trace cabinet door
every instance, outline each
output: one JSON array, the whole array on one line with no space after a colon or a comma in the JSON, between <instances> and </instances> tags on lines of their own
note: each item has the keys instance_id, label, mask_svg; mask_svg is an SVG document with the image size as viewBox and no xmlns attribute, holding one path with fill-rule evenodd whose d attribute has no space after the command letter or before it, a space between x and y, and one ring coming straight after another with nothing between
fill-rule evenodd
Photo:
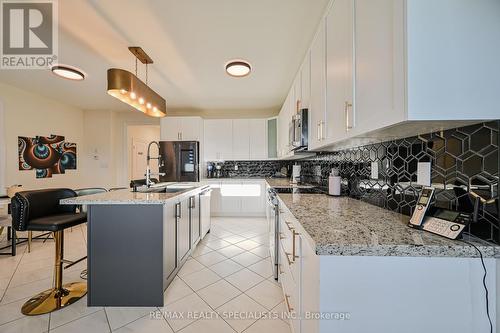
<instances>
[{"instance_id":1,"label":"cabinet door","mask_svg":"<svg viewBox=\"0 0 500 333\"><path fill-rule=\"evenodd\" d=\"M356 0L355 5L355 60L356 64L355 79L355 126L351 133L356 134L361 134L378 129L403 121L405 116L404 105L404 40L403 29L404 5L402 1L396 0Z\"/></svg>"},{"instance_id":2,"label":"cabinet door","mask_svg":"<svg viewBox=\"0 0 500 333\"><path fill-rule=\"evenodd\" d=\"M250 216L265 216L266 201L265 194L265 182L253 181L243 181L241 185L241 213L245 215L246 214Z\"/></svg>"},{"instance_id":3,"label":"cabinet door","mask_svg":"<svg viewBox=\"0 0 500 333\"><path fill-rule=\"evenodd\" d=\"M179 117L165 117L160 119L160 139L163 141L175 141L180 140L181 126L181 122Z\"/></svg>"},{"instance_id":4,"label":"cabinet door","mask_svg":"<svg viewBox=\"0 0 500 333\"><path fill-rule=\"evenodd\" d=\"M250 144L249 140L250 136L249 122L248 119L234 119L232 129L232 151L233 159L238 160L249 160L250 151Z\"/></svg>"},{"instance_id":5,"label":"cabinet door","mask_svg":"<svg viewBox=\"0 0 500 333\"><path fill-rule=\"evenodd\" d=\"M176 243L177 227L176 208L175 210L176 203L168 203L163 206L163 214L164 218L163 225L164 226L163 230L164 238L163 245L164 277L167 280L175 270L178 264L176 254Z\"/></svg>"},{"instance_id":6,"label":"cabinet door","mask_svg":"<svg viewBox=\"0 0 500 333\"><path fill-rule=\"evenodd\" d=\"M185 259L189 252L190 248L190 226L189 205L189 201L190 200L186 199L179 203L178 202L177 211L177 257L179 264Z\"/></svg>"},{"instance_id":7,"label":"cabinet door","mask_svg":"<svg viewBox=\"0 0 500 333\"><path fill-rule=\"evenodd\" d=\"M221 210L221 182L219 181L210 181L208 182L210 185L212 190L210 200L210 215L213 216L217 216L220 214Z\"/></svg>"},{"instance_id":8,"label":"cabinet door","mask_svg":"<svg viewBox=\"0 0 500 333\"><path fill-rule=\"evenodd\" d=\"M199 194L189 198L190 217L191 229L191 248L195 248L194 247L200 239L201 231L200 208L200 196Z\"/></svg>"},{"instance_id":9,"label":"cabinet door","mask_svg":"<svg viewBox=\"0 0 500 333\"><path fill-rule=\"evenodd\" d=\"M220 215L225 216L232 216L239 215L241 211L241 206L242 186L241 182L234 182L222 182L220 190L221 197L220 198Z\"/></svg>"},{"instance_id":10,"label":"cabinet door","mask_svg":"<svg viewBox=\"0 0 500 333\"><path fill-rule=\"evenodd\" d=\"M310 53L311 61L311 71L310 75L311 79L310 84L310 110L309 139L309 149L313 149L317 148L321 145L322 137L321 129L324 124L325 117L326 78L326 61L325 56L326 40L325 21L322 20L319 28L311 47Z\"/></svg>"},{"instance_id":11,"label":"cabinet door","mask_svg":"<svg viewBox=\"0 0 500 333\"><path fill-rule=\"evenodd\" d=\"M267 119L249 119L249 132L250 138L249 142L250 154L250 159L258 160L265 159L268 157L267 151Z\"/></svg>"},{"instance_id":12,"label":"cabinet door","mask_svg":"<svg viewBox=\"0 0 500 333\"><path fill-rule=\"evenodd\" d=\"M188 141L200 141L201 137L201 119L197 117L182 117L181 120L181 140Z\"/></svg>"},{"instance_id":13,"label":"cabinet door","mask_svg":"<svg viewBox=\"0 0 500 333\"><path fill-rule=\"evenodd\" d=\"M210 119L204 121L204 152L206 161L210 161L226 159L232 159L232 119Z\"/></svg>"},{"instance_id":14,"label":"cabinet door","mask_svg":"<svg viewBox=\"0 0 500 333\"><path fill-rule=\"evenodd\" d=\"M301 102L302 108L308 108L309 110L310 104L310 52L308 51L305 58L301 68Z\"/></svg>"},{"instance_id":15,"label":"cabinet door","mask_svg":"<svg viewBox=\"0 0 500 333\"><path fill-rule=\"evenodd\" d=\"M326 128L323 129L325 138L329 142L341 140L347 137L347 132L354 127L353 78L353 64L352 60L353 54L353 0L336 0L333 4L326 18L327 30L327 97Z\"/></svg>"}]
</instances>

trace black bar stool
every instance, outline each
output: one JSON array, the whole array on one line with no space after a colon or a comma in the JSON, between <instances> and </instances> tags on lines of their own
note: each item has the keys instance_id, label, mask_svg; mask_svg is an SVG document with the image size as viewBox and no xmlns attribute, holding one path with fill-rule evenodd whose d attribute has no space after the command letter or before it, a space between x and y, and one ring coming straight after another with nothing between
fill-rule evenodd
<instances>
[{"instance_id":1,"label":"black bar stool","mask_svg":"<svg viewBox=\"0 0 500 333\"><path fill-rule=\"evenodd\" d=\"M18 192L12 199L11 204L13 227L18 231L48 231L54 233L55 249L54 288L42 292L28 300L22 307L21 312L26 315L38 315L52 312L75 302L87 293L87 286L85 282L76 282L63 285L62 280L63 265L65 261L63 257L64 241L64 229L83 223L87 220L85 213L76 213L76 205L59 205L60 200L65 198L76 197L76 193L70 189L60 188Z\"/></svg>"}]
</instances>

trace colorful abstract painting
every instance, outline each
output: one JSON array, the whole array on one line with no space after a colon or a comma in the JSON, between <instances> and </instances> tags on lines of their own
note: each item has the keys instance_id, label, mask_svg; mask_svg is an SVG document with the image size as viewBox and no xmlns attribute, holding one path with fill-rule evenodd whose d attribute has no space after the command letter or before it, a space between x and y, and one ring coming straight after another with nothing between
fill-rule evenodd
<instances>
[{"instance_id":1,"label":"colorful abstract painting","mask_svg":"<svg viewBox=\"0 0 500 333\"><path fill-rule=\"evenodd\" d=\"M52 135L47 137L39 136L34 138L26 137L18 137L19 170L36 170L36 178L50 178L54 174L64 174L66 169L77 169L77 148L75 143L65 142L65 136Z\"/></svg>"}]
</instances>

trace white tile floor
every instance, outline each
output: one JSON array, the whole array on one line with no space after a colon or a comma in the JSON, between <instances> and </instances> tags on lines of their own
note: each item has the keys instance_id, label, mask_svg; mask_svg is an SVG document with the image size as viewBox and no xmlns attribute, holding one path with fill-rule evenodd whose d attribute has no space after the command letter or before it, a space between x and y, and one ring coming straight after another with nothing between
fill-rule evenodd
<instances>
[{"instance_id":1,"label":"white tile floor","mask_svg":"<svg viewBox=\"0 0 500 333\"><path fill-rule=\"evenodd\" d=\"M19 246L17 257L0 256L0 333L15 332L37 333L42 332L122 332L196 332L227 332L290 333L290 328L286 319L269 319L269 316L284 318L283 294L280 287L272 277L272 267L270 263L266 220L261 218L213 218L211 231L197 247L165 293L164 308L147 308L87 307L85 298L64 309L47 315L31 317L23 316L20 312L21 305L31 296L50 287L52 283L54 245L52 241L34 241L31 253L27 253L26 245ZM86 255L86 226L81 226L65 233L65 257L70 260ZM85 267L85 261L64 272L65 282L79 280L79 274ZM0 237L0 247L5 243L5 232Z\"/></svg>"}]
</instances>

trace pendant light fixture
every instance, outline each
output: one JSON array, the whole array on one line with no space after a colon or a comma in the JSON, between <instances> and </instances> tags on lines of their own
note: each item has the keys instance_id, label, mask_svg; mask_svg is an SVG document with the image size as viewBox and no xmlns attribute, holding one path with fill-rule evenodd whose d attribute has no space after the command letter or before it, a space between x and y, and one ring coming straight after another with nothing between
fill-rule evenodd
<instances>
[{"instance_id":1,"label":"pendant light fixture","mask_svg":"<svg viewBox=\"0 0 500 333\"><path fill-rule=\"evenodd\" d=\"M148 65L153 63L153 60L146 54L142 48L138 47L129 47L129 49L135 57L135 75L128 71L122 69L114 68L108 69L107 74L107 84L108 82L107 92L112 96L142 112L149 116L156 117L162 117L166 116L166 100L148 86ZM146 82L141 81L137 75L137 69L138 59L142 63L146 65Z\"/></svg>"}]
</instances>

